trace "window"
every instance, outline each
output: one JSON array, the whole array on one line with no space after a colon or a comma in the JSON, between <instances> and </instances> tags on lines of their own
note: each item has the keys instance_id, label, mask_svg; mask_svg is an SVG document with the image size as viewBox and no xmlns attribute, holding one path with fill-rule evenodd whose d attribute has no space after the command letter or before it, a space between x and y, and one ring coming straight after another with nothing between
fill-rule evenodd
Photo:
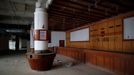
<instances>
[{"instance_id":1,"label":"window","mask_svg":"<svg viewBox=\"0 0 134 75\"><path fill-rule=\"evenodd\" d=\"M123 21L124 27L124 39L126 40L130 40L134 39L134 17L127 17L129 18L125 18Z\"/></svg>"},{"instance_id":2,"label":"window","mask_svg":"<svg viewBox=\"0 0 134 75\"><path fill-rule=\"evenodd\" d=\"M89 28L84 28L86 29L83 29L71 32L70 35L70 41L89 41Z\"/></svg>"},{"instance_id":3,"label":"window","mask_svg":"<svg viewBox=\"0 0 134 75\"><path fill-rule=\"evenodd\" d=\"M15 50L15 44L16 44L15 40L9 40L9 49L11 50Z\"/></svg>"}]
</instances>

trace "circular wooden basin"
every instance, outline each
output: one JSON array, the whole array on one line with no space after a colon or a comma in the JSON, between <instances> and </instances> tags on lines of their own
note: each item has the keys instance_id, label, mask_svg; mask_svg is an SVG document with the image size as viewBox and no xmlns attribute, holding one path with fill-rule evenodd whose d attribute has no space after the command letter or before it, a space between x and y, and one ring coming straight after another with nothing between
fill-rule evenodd
<instances>
[{"instance_id":1,"label":"circular wooden basin","mask_svg":"<svg viewBox=\"0 0 134 75\"><path fill-rule=\"evenodd\" d=\"M54 59L56 55L54 52L46 51L47 52L37 54L29 52L28 54L27 52L27 57L30 65L33 70L43 70L41 71L46 70L52 69L51 68L53 64Z\"/></svg>"}]
</instances>

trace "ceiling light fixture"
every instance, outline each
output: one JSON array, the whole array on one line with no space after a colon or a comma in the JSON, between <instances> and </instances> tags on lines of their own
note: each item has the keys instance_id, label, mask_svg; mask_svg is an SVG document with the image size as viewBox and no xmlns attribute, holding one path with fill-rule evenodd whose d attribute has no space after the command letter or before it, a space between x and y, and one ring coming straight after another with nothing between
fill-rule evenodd
<instances>
[{"instance_id":1,"label":"ceiling light fixture","mask_svg":"<svg viewBox=\"0 0 134 75\"><path fill-rule=\"evenodd\" d=\"M25 31L21 29L20 29L7 29L6 32L17 33L21 33Z\"/></svg>"}]
</instances>

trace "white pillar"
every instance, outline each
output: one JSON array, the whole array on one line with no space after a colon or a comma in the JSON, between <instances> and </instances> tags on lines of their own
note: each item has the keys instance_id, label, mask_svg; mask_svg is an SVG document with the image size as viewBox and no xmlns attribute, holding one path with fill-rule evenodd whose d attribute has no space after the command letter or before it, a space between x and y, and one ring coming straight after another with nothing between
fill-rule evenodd
<instances>
[{"instance_id":1,"label":"white pillar","mask_svg":"<svg viewBox=\"0 0 134 75\"><path fill-rule=\"evenodd\" d=\"M48 30L47 16L47 14L44 8L42 6L41 8L41 3L39 2L36 3L36 8L34 14L34 30ZM46 40L35 40L34 38L34 48L35 52L40 52L41 50L41 52L48 49L48 41ZM46 35L48 34L43 34ZM34 36L35 36L35 35L34 34Z\"/></svg>"}]
</instances>

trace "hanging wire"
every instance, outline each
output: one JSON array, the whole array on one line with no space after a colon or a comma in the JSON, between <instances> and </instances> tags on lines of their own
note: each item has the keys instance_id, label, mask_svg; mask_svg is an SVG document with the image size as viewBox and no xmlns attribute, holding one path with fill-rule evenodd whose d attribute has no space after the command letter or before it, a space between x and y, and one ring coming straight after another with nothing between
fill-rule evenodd
<instances>
[{"instance_id":1,"label":"hanging wire","mask_svg":"<svg viewBox=\"0 0 134 75\"><path fill-rule=\"evenodd\" d=\"M16 23L16 18L14 17L17 17L16 12L17 9L14 2L11 2L11 0L9 0L10 5L13 12L12 21L15 20ZM17 25L18 30L19 29L19 25ZM20 18L21 18L21 17L20 16ZM17 20L17 22L18 22L18 21Z\"/></svg>"},{"instance_id":2,"label":"hanging wire","mask_svg":"<svg viewBox=\"0 0 134 75\"><path fill-rule=\"evenodd\" d=\"M10 6L13 13L11 17L12 17L12 18L11 22L12 21L15 19L16 13L15 11L17 10L15 9L12 2L10 1L12 0L8 0Z\"/></svg>"},{"instance_id":3,"label":"hanging wire","mask_svg":"<svg viewBox=\"0 0 134 75\"><path fill-rule=\"evenodd\" d=\"M95 0L95 3L94 5L97 9L97 0Z\"/></svg>"},{"instance_id":4,"label":"hanging wire","mask_svg":"<svg viewBox=\"0 0 134 75\"><path fill-rule=\"evenodd\" d=\"M76 27L75 24L76 26L75 22L76 16L76 11L77 10L73 9L73 15L72 19L73 23L73 26Z\"/></svg>"},{"instance_id":5,"label":"hanging wire","mask_svg":"<svg viewBox=\"0 0 134 75\"><path fill-rule=\"evenodd\" d=\"M78 0L69 0L75 2Z\"/></svg>"},{"instance_id":6,"label":"hanging wire","mask_svg":"<svg viewBox=\"0 0 134 75\"><path fill-rule=\"evenodd\" d=\"M65 27L65 17L63 17L62 22L62 28L64 31Z\"/></svg>"},{"instance_id":7,"label":"hanging wire","mask_svg":"<svg viewBox=\"0 0 134 75\"><path fill-rule=\"evenodd\" d=\"M24 7L24 15L26 15L27 7L26 1L24 0L24 4L25 2ZM24 18L21 18L23 22L24 22Z\"/></svg>"},{"instance_id":8,"label":"hanging wire","mask_svg":"<svg viewBox=\"0 0 134 75\"><path fill-rule=\"evenodd\" d=\"M88 6L88 14L90 15L91 10L91 6L89 4Z\"/></svg>"},{"instance_id":9,"label":"hanging wire","mask_svg":"<svg viewBox=\"0 0 134 75\"><path fill-rule=\"evenodd\" d=\"M77 28L79 25L79 21L80 20L76 19L76 24Z\"/></svg>"},{"instance_id":10,"label":"hanging wire","mask_svg":"<svg viewBox=\"0 0 134 75\"><path fill-rule=\"evenodd\" d=\"M72 10L74 15L75 17L76 10L75 9Z\"/></svg>"},{"instance_id":11,"label":"hanging wire","mask_svg":"<svg viewBox=\"0 0 134 75\"><path fill-rule=\"evenodd\" d=\"M119 8L120 7L116 6L115 10L117 13L118 15L119 9Z\"/></svg>"},{"instance_id":12,"label":"hanging wire","mask_svg":"<svg viewBox=\"0 0 134 75\"><path fill-rule=\"evenodd\" d=\"M107 17L108 14L107 9L105 9L105 14Z\"/></svg>"},{"instance_id":13,"label":"hanging wire","mask_svg":"<svg viewBox=\"0 0 134 75\"><path fill-rule=\"evenodd\" d=\"M95 0L94 6L95 6L96 9L98 6L98 2L99 4L100 0Z\"/></svg>"}]
</instances>

